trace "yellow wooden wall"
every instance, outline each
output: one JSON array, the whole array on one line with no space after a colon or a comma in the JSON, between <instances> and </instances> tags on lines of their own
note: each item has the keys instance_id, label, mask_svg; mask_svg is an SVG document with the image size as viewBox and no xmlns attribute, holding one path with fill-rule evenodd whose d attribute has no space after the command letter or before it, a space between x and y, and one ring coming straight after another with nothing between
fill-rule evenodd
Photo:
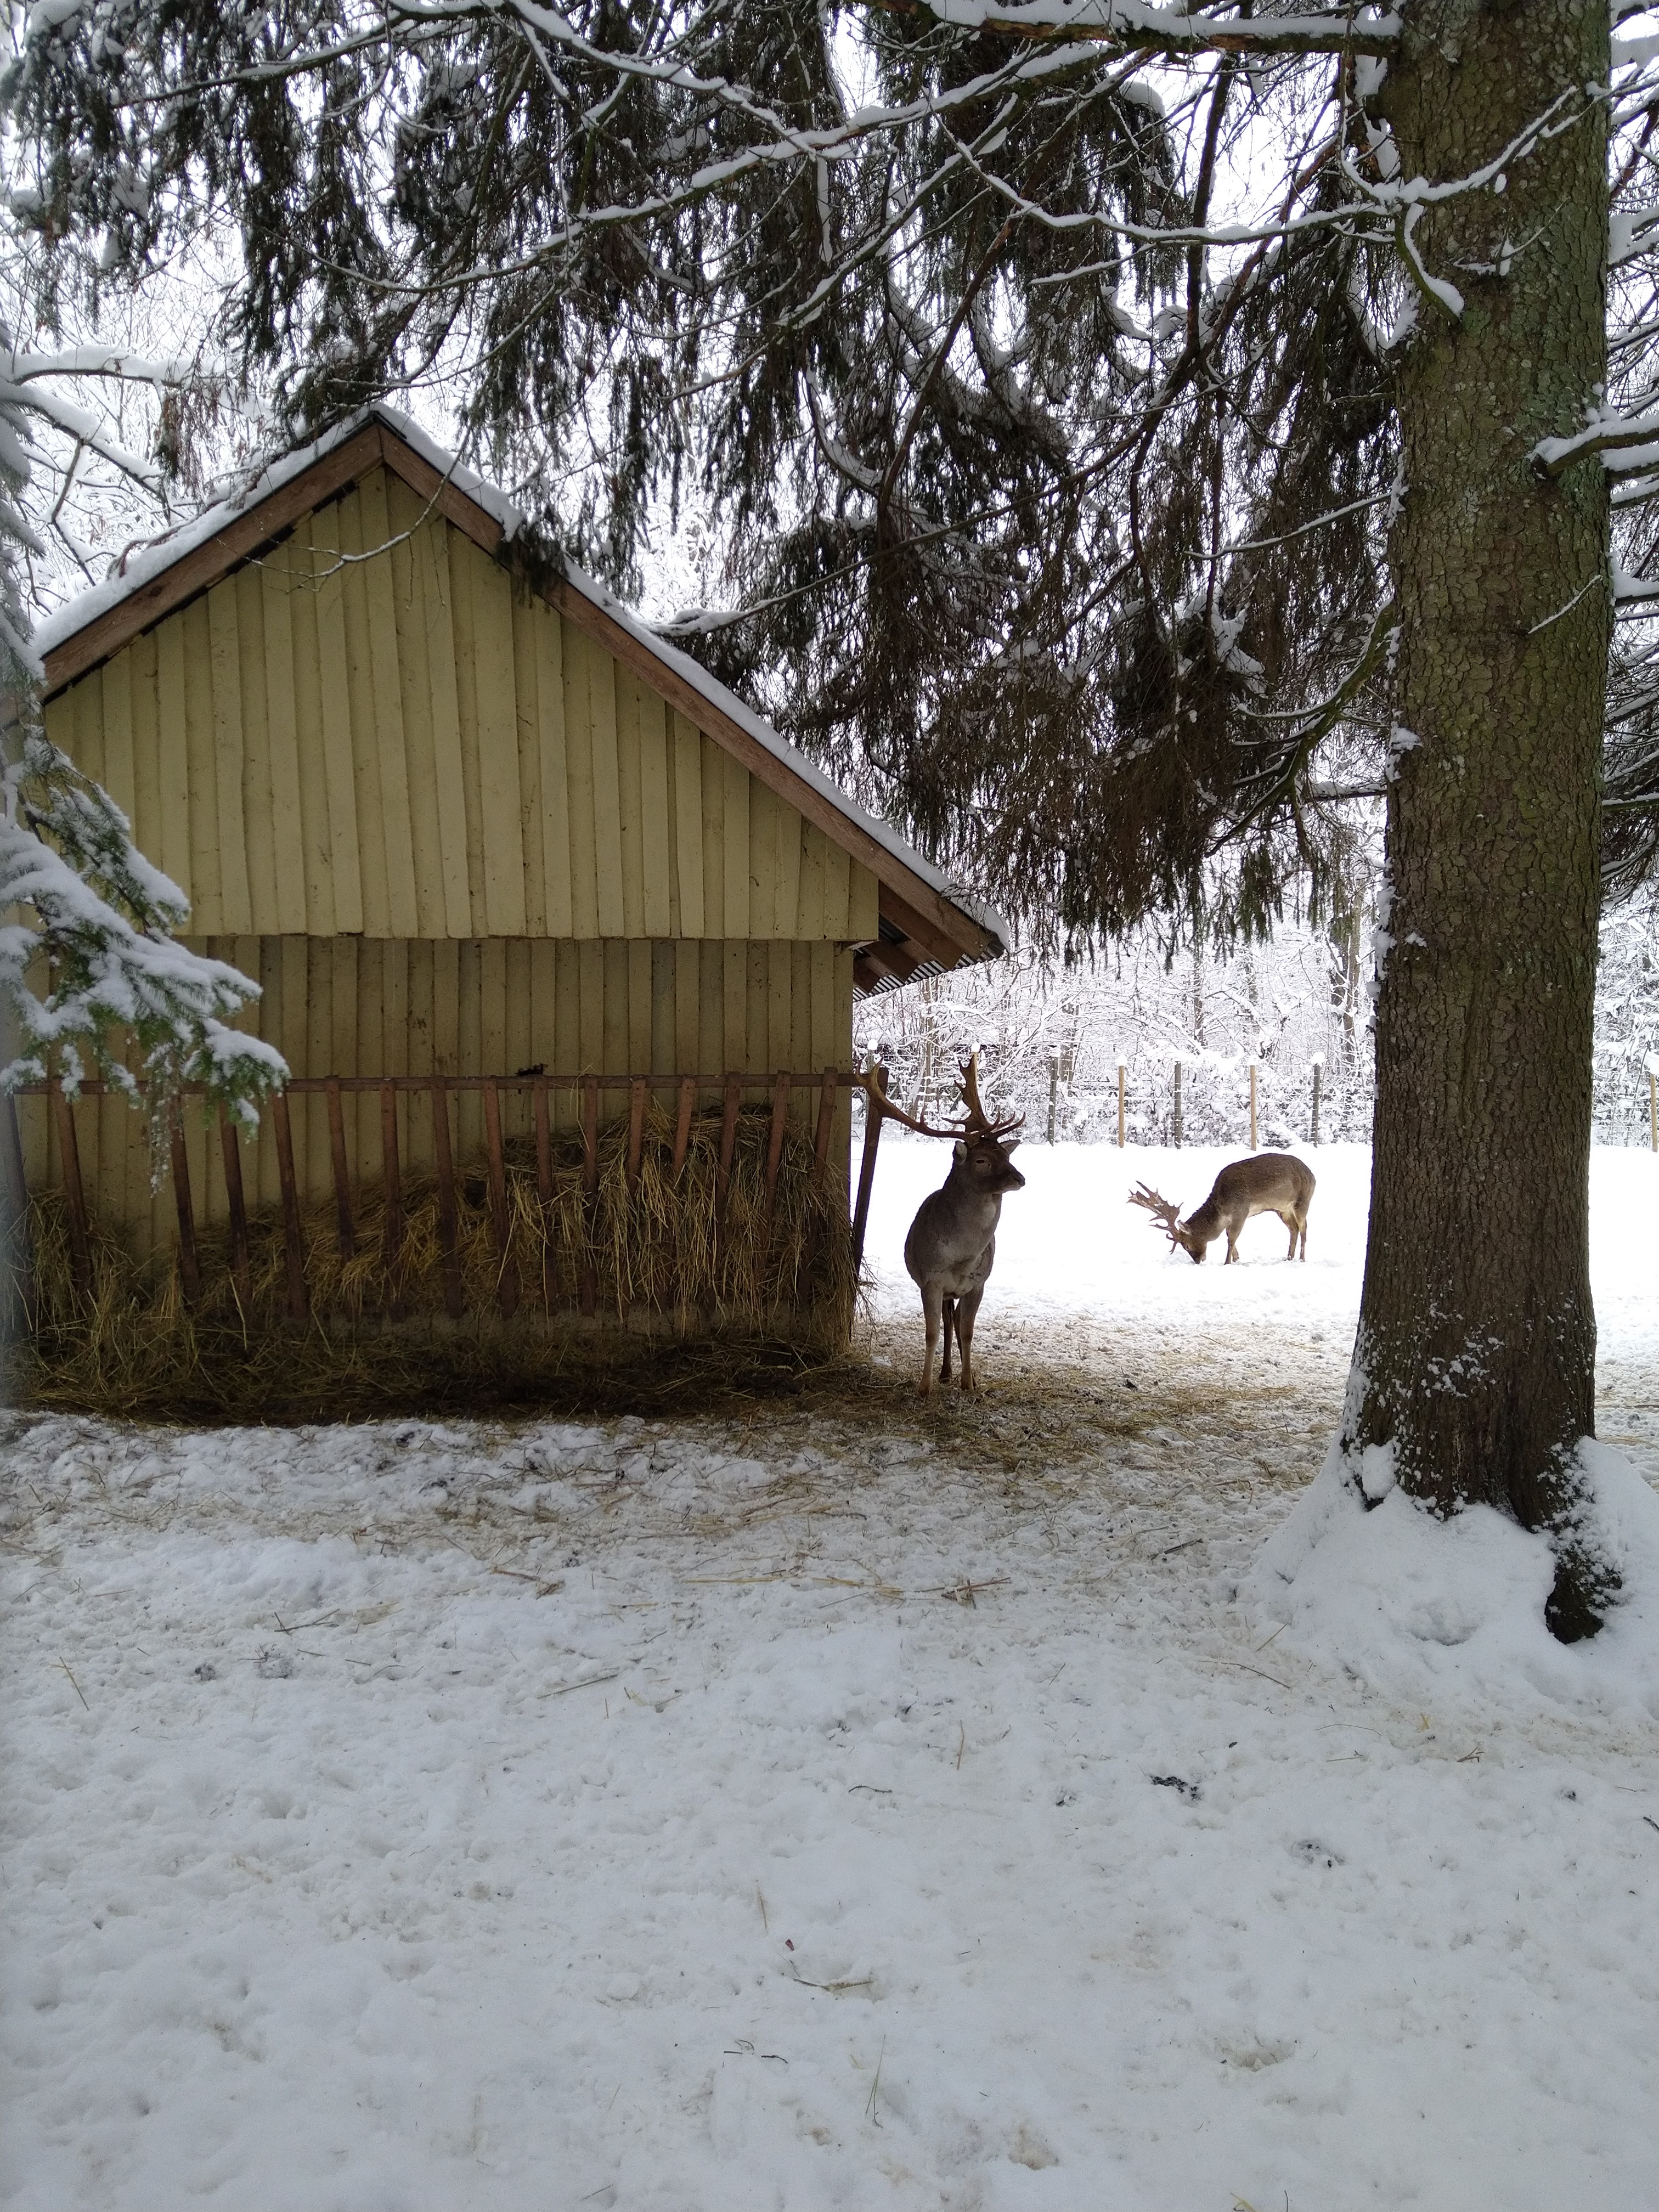
<instances>
[{"instance_id":1,"label":"yellow wooden wall","mask_svg":"<svg viewBox=\"0 0 1659 2212\"><path fill-rule=\"evenodd\" d=\"M289 537L140 637L47 703L47 731L128 812L137 843L191 897L193 929L206 935L472 940L480 939L869 940L877 935L877 881L581 630L538 599L516 592L506 572L383 467L298 525Z\"/></svg>"},{"instance_id":2,"label":"yellow wooden wall","mask_svg":"<svg viewBox=\"0 0 1659 2212\"><path fill-rule=\"evenodd\" d=\"M250 1025L281 1048L295 1075L507 1074L539 1062L550 1073L659 1073L670 1079L658 1096L672 1113L676 1073L814 1070L847 1064L852 1009L852 953L830 944L748 940L389 940L272 937L209 939L197 948L235 963L264 986ZM176 1209L169 1174L155 1191L142 1119L121 1101L83 1099L74 1109L87 1203L107 1228L124 1223L136 1254L169 1248L176 1240ZM334 1189L325 1100L297 1095L289 1103L302 1197L326 1203ZM186 1126L192 1199L198 1220L222 1220L227 1208L219 1137L192 1108ZM43 1099L18 1101L28 1182L38 1189L59 1182L60 1161ZM344 1101L348 1145L355 1175L378 1178L381 1158L379 1094ZM243 1178L248 1206L276 1206L280 1196L269 1125L243 1144ZM400 1155L406 1166L431 1166L431 1126L428 1103L419 1097L400 1103ZM476 1095L456 1101L459 1162L482 1157L482 1105ZM503 1097L507 1133L531 1133L529 1093ZM845 1170L851 1114L844 1091L838 1106L833 1158ZM555 1091L550 1101L557 1123L573 1125L580 1109L570 1091ZM793 1102L798 1121L816 1121L817 1095L799 1091ZM625 1112L626 1093L601 1093L602 1115Z\"/></svg>"}]
</instances>

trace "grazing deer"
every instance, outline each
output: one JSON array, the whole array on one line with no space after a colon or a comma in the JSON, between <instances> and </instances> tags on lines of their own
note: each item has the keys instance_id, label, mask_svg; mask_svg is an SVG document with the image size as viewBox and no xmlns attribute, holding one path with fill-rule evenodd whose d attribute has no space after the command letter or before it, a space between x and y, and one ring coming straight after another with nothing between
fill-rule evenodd
<instances>
[{"instance_id":1,"label":"grazing deer","mask_svg":"<svg viewBox=\"0 0 1659 2212\"><path fill-rule=\"evenodd\" d=\"M1224 1232L1227 1238L1226 1265L1237 1261L1237 1237L1247 1220L1256 1213L1276 1212L1290 1231L1289 1258L1306 1255L1306 1216L1316 1186L1316 1177L1303 1161L1285 1152L1261 1152L1234 1162L1221 1170L1206 1201L1182 1223L1176 1208L1143 1182L1127 1202L1146 1208L1169 1236L1172 1245L1186 1249L1195 1262L1203 1262L1209 1243Z\"/></svg>"},{"instance_id":2,"label":"grazing deer","mask_svg":"<svg viewBox=\"0 0 1659 2212\"><path fill-rule=\"evenodd\" d=\"M1023 1123L1023 1115L993 1123L985 1114L978 1096L976 1054L962 1070L966 1117L942 1128L906 1115L882 1097L878 1109L921 1133L956 1139L952 1164L945 1184L922 1201L903 1246L905 1266L921 1291L927 1341L919 1388L924 1395L933 1394L935 1351L943 1333L944 1347L939 1382L950 1382L953 1338L960 1351L960 1388L966 1393L975 1389L970 1352L975 1317L994 1261L996 1231L1003 1194L1024 1187L1024 1179L1009 1158L1019 1139L1000 1140Z\"/></svg>"}]
</instances>

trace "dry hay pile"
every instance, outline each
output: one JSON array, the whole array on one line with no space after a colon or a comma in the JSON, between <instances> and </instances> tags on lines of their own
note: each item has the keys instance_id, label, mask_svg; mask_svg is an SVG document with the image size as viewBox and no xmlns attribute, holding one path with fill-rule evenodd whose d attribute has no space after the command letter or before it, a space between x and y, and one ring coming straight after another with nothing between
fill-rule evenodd
<instances>
[{"instance_id":1,"label":"dry hay pile","mask_svg":"<svg viewBox=\"0 0 1659 2212\"><path fill-rule=\"evenodd\" d=\"M711 1401L729 1392L785 1386L844 1352L856 1297L851 1232L837 1176L818 1173L809 1135L787 1123L770 1220L764 1197L770 1110L739 1114L723 1224L716 1220L720 1115L695 1118L682 1174L672 1176L672 1127L656 1107L648 1109L637 1185L628 1188L626 1121L599 1129L598 1191L586 1194L580 1136L554 1138L551 1199L541 1201L532 1147L507 1146L507 1260L518 1298L511 1320L501 1318L501 1261L482 1163L456 1175L456 1244L465 1317L448 1319L438 1187L429 1177L404 1178L400 1256L390 1272L384 1262L385 1198L378 1185L353 1190L354 1248L342 1252L332 1200L302 1213L308 1320L291 1320L282 1213L272 1208L249 1218L250 1264L240 1284L233 1272L228 1226L198 1230L201 1295L187 1303L176 1263L137 1263L117 1238L94 1224L90 1297L75 1285L66 1207L56 1193L31 1201L25 1238L13 1239L3 1301L14 1321L11 1395L25 1403L186 1419L322 1419L399 1407L467 1407L528 1401L580 1410ZM596 1321L578 1317L584 1276L594 1283Z\"/></svg>"}]
</instances>

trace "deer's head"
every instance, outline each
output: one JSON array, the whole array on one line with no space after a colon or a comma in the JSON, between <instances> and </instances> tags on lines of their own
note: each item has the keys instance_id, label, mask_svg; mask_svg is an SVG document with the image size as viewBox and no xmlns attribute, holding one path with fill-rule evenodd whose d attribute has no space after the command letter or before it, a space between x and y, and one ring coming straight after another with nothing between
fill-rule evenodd
<instances>
[{"instance_id":1,"label":"deer's head","mask_svg":"<svg viewBox=\"0 0 1659 2212\"><path fill-rule=\"evenodd\" d=\"M1017 1138L1003 1142L990 1132L978 1131L959 1139L953 1146L954 1170L963 1175L974 1188L988 1195L1024 1188L1026 1178L1012 1163L1011 1156L1019 1141Z\"/></svg>"},{"instance_id":2,"label":"deer's head","mask_svg":"<svg viewBox=\"0 0 1659 2212\"><path fill-rule=\"evenodd\" d=\"M1172 1247L1185 1249L1195 1263L1203 1263L1207 1249L1207 1240L1200 1237L1190 1225L1181 1223L1178 1207L1161 1196L1143 1181L1127 1200L1130 1204L1143 1207L1152 1218L1152 1225L1164 1229Z\"/></svg>"}]
</instances>

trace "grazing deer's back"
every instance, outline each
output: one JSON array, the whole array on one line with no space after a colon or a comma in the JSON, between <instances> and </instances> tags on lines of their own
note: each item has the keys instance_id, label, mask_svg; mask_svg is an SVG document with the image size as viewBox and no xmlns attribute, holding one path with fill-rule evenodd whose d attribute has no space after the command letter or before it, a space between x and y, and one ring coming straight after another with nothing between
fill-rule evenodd
<instances>
[{"instance_id":1,"label":"grazing deer's back","mask_svg":"<svg viewBox=\"0 0 1659 2212\"><path fill-rule=\"evenodd\" d=\"M1279 1210L1282 1206L1301 1213L1312 1196L1316 1181L1311 1170L1297 1157L1282 1152L1261 1152L1227 1165L1217 1176L1208 1204L1228 1212L1242 1203L1254 1211Z\"/></svg>"}]
</instances>

